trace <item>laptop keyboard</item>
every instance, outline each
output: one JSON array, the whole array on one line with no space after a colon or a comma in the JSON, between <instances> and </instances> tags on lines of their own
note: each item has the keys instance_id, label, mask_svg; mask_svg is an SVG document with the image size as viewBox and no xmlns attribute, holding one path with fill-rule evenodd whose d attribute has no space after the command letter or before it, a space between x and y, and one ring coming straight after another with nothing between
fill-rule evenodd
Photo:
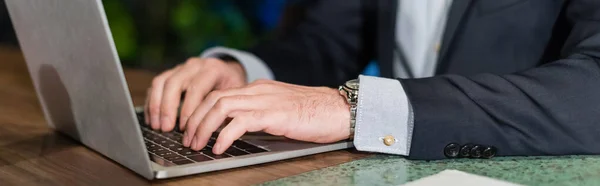
<instances>
[{"instance_id":1,"label":"laptop keyboard","mask_svg":"<svg viewBox=\"0 0 600 186\"><path fill-rule=\"evenodd\" d=\"M225 151L225 153L218 155L212 153L212 146L215 144L218 133L213 133L206 147L198 151L195 151L182 145L182 133L178 131L166 132L168 133L158 132L153 130L144 124L143 114L138 113L138 119L140 123L145 144L151 160L161 165L166 166L182 165L191 163L202 162L220 159L257 153L268 152L268 150L244 141L242 140L238 140L234 141L231 147Z\"/></svg>"}]
</instances>

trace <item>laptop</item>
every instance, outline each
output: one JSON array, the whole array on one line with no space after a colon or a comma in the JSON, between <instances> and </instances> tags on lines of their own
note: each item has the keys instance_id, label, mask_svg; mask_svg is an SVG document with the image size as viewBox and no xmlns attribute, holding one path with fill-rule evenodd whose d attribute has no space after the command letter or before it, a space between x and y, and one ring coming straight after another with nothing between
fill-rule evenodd
<instances>
[{"instance_id":1,"label":"laptop","mask_svg":"<svg viewBox=\"0 0 600 186\"><path fill-rule=\"evenodd\" d=\"M181 145L181 133L177 131L166 133L156 132L143 125L143 113L134 107L106 18L101 0L5 0L37 94L49 126L54 129L69 136L101 154L130 169L148 179L162 179L264 163L352 147L352 143L348 141L329 144L315 144L282 139L269 139L275 136L255 135L245 136L238 140L222 155L212 154L210 148L214 141L214 136L205 149L196 152Z\"/></svg>"}]
</instances>

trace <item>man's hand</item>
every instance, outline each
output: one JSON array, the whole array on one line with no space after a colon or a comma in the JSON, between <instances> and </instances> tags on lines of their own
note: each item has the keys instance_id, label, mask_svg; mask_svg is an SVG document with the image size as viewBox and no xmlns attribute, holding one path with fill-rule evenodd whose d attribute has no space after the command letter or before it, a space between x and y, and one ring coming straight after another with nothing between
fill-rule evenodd
<instances>
[{"instance_id":1,"label":"man's hand","mask_svg":"<svg viewBox=\"0 0 600 186\"><path fill-rule=\"evenodd\" d=\"M329 143L347 139L350 133L349 126L350 113L348 104L344 97L339 94L338 90L324 87L307 87L266 80L258 80L244 87L224 90L217 90L210 93L198 106L187 122L183 142L184 146L199 150L206 146L211 134L215 131L227 120L232 119L221 131L213 148L213 153L221 154L237 139L247 132L263 131L267 133L297 140L321 143Z\"/></svg>"},{"instance_id":2,"label":"man's hand","mask_svg":"<svg viewBox=\"0 0 600 186\"><path fill-rule=\"evenodd\" d=\"M197 107L202 103L204 98L210 91L231 88L240 87L246 84L246 75L242 66L236 62L225 62L221 60L213 58L190 58L186 63L164 72L158 76L154 78L151 87L148 91L145 107L145 122L150 125L154 130L170 131L174 128L182 93L186 92L185 99L181 108L180 117L180 128L184 129L188 119Z\"/></svg>"}]
</instances>

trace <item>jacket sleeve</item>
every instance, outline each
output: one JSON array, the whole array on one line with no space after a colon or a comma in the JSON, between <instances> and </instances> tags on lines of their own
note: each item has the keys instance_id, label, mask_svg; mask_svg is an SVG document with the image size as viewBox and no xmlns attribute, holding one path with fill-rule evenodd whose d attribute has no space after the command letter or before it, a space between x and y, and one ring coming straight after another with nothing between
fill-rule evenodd
<instances>
[{"instance_id":1,"label":"jacket sleeve","mask_svg":"<svg viewBox=\"0 0 600 186\"><path fill-rule=\"evenodd\" d=\"M276 80L303 85L326 86L336 86L350 79L355 79L373 56L372 47L374 28L366 28L366 15L368 11L373 11L365 3L369 1L355 0L328 0L326 1L308 1L303 4L306 11L302 20L291 29L269 42L263 42L249 51L265 62L273 72Z\"/></svg>"},{"instance_id":2,"label":"jacket sleeve","mask_svg":"<svg viewBox=\"0 0 600 186\"><path fill-rule=\"evenodd\" d=\"M454 75L449 75L423 79L400 80L406 92L414 111L414 127L412 143L409 158L414 159L444 159L444 148L450 143L465 144L469 143L493 146L497 147L497 156L537 155L600 154L600 68L600 0L571 0L567 6L565 15L573 27L562 51L562 59L542 66L521 72L503 75L481 74L467 77Z\"/></svg>"}]
</instances>

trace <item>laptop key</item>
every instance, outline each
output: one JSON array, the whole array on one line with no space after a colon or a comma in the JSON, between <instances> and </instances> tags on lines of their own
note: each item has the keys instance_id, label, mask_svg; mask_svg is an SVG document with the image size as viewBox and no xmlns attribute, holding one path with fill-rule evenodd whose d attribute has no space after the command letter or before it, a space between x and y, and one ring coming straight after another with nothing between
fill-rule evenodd
<instances>
[{"instance_id":1,"label":"laptop key","mask_svg":"<svg viewBox=\"0 0 600 186\"><path fill-rule=\"evenodd\" d=\"M150 144L146 146L148 150L154 150L159 148L163 148L155 144Z\"/></svg>"},{"instance_id":2,"label":"laptop key","mask_svg":"<svg viewBox=\"0 0 600 186\"><path fill-rule=\"evenodd\" d=\"M203 149L202 154L206 155L215 159L221 159L231 157L230 155L226 154L217 155L211 152L213 151L210 150L204 150Z\"/></svg>"},{"instance_id":3,"label":"laptop key","mask_svg":"<svg viewBox=\"0 0 600 186\"><path fill-rule=\"evenodd\" d=\"M174 156L170 156L164 157L165 159L172 162L180 160L184 160L185 158L183 156L177 155L172 155Z\"/></svg>"},{"instance_id":4,"label":"laptop key","mask_svg":"<svg viewBox=\"0 0 600 186\"><path fill-rule=\"evenodd\" d=\"M231 147L229 148L224 152L233 156L240 156L249 154L249 153L238 149L234 147Z\"/></svg>"},{"instance_id":5,"label":"laptop key","mask_svg":"<svg viewBox=\"0 0 600 186\"><path fill-rule=\"evenodd\" d=\"M175 147L180 147L181 145L171 142L167 142L165 146L166 147L170 149L177 148Z\"/></svg>"},{"instance_id":6,"label":"laptop key","mask_svg":"<svg viewBox=\"0 0 600 186\"><path fill-rule=\"evenodd\" d=\"M182 137L176 134L173 134L169 135L165 135L163 136L178 143L181 143L182 141Z\"/></svg>"},{"instance_id":7,"label":"laptop key","mask_svg":"<svg viewBox=\"0 0 600 186\"><path fill-rule=\"evenodd\" d=\"M162 136L167 138L172 139L178 136L177 135L177 134L173 132L168 132L170 133L161 133Z\"/></svg>"},{"instance_id":8,"label":"laptop key","mask_svg":"<svg viewBox=\"0 0 600 186\"><path fill-rule=\"evenodd\" d=\"M209 161L213 159L202 154L197 154L199 155L189 156L188 157L188 158L194 160L196 162L198 162Z\"/></svg>"},{"instance_id":9,"label":"laptop key","mask_svg":"<svg viewBox=\"0 0 600 186\"><path fill-rule=\"evenodd\" d=\"M159 153L169 152L168 151L168 150L164 148L160 147L153 149L149 149L149 151L160 156Z\"/></svg>"},{"instance_id":10,"label":"laptop key","mask_svg":"<svg viewBox=\"0 0 600 186\"><path fill-rule=\"evenodd\" d=\"M174 161L171 162L177 165L182 165L187 164L194 163L193 161L186 159L183 159Z\"/></svg>"},{"instance_id":11,"label":"laptop key","mask_svg":"<svg viewBox=\"0 0 600 186\"><path fill-rule=\"evenodd\" d=\"M158 140L158 143L161 145L166 146L169 142L169 141L165 139L160 139L162 140Z\"/></svg>"},{"instance_id":12,"label":"laptop key","mask_svg":"<svg viewBox=\"0 0 600 186\"><path fill-rule=\"evenodd\" d=\"M212 147L212 145L213 147L216 142L216 140L212 138L209 138L209 142L208 140L207 145Z\"/></svg>"},{"instance_id":13,"label":"laptop key","mask_svg":"<svg viewBox=\"0 0 600 186\"><path fill-rule=\"evenodd\" d=\"M202 153L191 150L185 150L187 151L179 152L179 154L183 155L187 157L187 156L191 156L200 154Z\"/></svg>"},{"instance_id":14,"label":"laptop key","mask_svg":"<svg viewBox=\"0 0 600 186\"><path fill-rule=\"evenodd\" d=\"M251 148L243 149L246 151L250 153L257 153L268 152L267 150L257 147L253 147L255 148Z\"/></svg>"},{"instance_id":15,"label":"laptop key","mask_svg":"<svg viewBox=\"0 0 600 186\"><path fill-rule=\"evenodd\" d=\"M178 154L176 154L172 152L168 151L164 150L166 151L156 153L154 153L160 157L164 157L163 158L165 157L177 155Z\"/></svg>"},{"instance_id":16,"label":"laptop key","mask_svg":"<svg viewBox=\"0 0 600 186\"><path fill-rule=\"evenodd\" d=\"M161 140L162 140L162 138L153 134L151 134L147 137L145 138L148 139L150 141L157 142Z\"/></svg>"},{"instance_id":17,"label":"laptop key","mask_svg":"<svg viewBox=\"0 0 600 186\"><path fill-rule=\"evenodd\" d=\"M169 149L178 153L181 153L188 150L189 149L183 146L175 146L173 147L169 147Z\"/></svg>"},{"instance_id":18,"label":"laptop key","mask_svg":"<svg viewBox=\"0 0 600 186\"><path fill-rule=\"evenodd\" d=\"M183 137L178 135L176 136L175 136L171 138L169 138L179 143L181 143L183 141Z\"/></svg>"},{"instance_id":19,"label":"laptop key","mask_svg":"<svg viewBox=\"0 0 600 186\"><path fill-rule=\"evenodd\" d=\"M251 144L240 140L237 140L233 142L233 146L237 147L241 149L253 148L257 148L257 146Z\"/></svg>"}]
</instances>

